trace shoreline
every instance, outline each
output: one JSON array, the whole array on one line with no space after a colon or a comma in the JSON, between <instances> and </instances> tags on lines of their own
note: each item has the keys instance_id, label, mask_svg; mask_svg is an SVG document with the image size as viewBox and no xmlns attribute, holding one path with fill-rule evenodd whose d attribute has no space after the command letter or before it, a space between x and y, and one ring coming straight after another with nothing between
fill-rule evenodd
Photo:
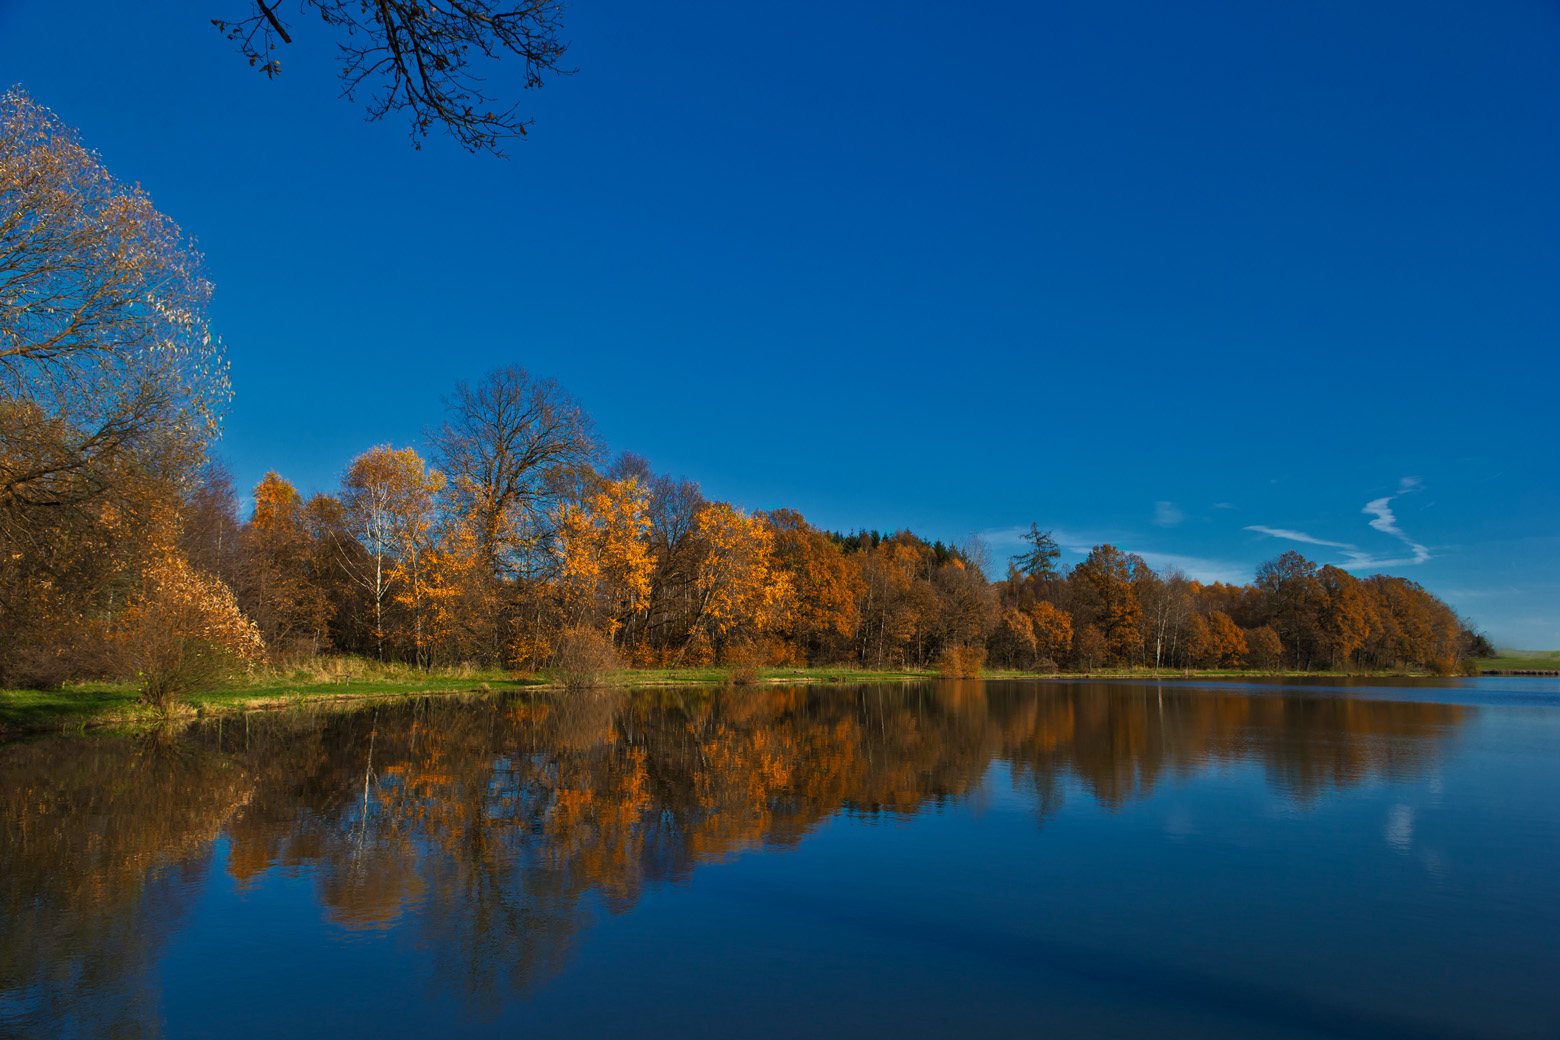
<instances>
[{"instance_id":1,"label":"shoreline","mask_svg":"<svg viewBox=\"0 0 1560 1040\"><path fill-rule=\"evenodd\" d=\"M262 687L242 686L195 694L164 712L141 702L137 690L124 684L84 684L56 691L0 690L0 742L42 734L115 728L138 729L247 713L339 707L363 702L455 697L485 697L530 692L557 694L567 689L562 683L540 678L491 675L485 678L430 679L424 683L367 678L344 678L318 682L274 682ZM602 683L601 689L624 690L698 686L712 687L794 685L830 685L916 681L1016 681L1055 682L1146 680L1165 682L1291 679L1406 679L1434 677L1429 673L1400 671L1366 672L1321 671L1183 670L1122 669L1048 674L1001 670L984 670L980 676L952 679L930 670L766 669L749 683L736 683L728 669L697 668L684 671L667 669L623 671ZM1557 675L1554 671L1480 669L1480 676Z\"/></svg>"}]
</instances>

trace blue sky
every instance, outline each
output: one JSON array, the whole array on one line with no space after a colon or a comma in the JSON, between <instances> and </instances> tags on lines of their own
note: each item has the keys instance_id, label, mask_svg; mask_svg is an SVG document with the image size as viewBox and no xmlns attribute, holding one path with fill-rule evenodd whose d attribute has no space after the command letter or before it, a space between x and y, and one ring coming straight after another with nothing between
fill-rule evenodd
<instances>
[{"instance_id":1,"label":"blue sky","mask_svg":"<svg viewBox=\"0 0 1560 1040\"><path fill-rule=\"evenodd\" d=\"M1560 330L1560 6L1550 2L1468 3L854 3L823 10L764 4L580 2L565 16L576 73L519 98L536 123L508 161L466 154L441 137L414 151L401 121L369 122L338 94L332 46L316 22L300 19L275 83L253 72L208 22L243 11L239 0L146 0L91 6L0 0L0 78L28 89L201 242L218 289L212 315L228 346L237 393L220 448L244 487L274 467L305 490L333 490L348 459L375 444L418 445L452 383L509 362L557 379L592 412L606 440L750 509L789 505L823 527L903 528L954 541L982 531L1000 556L1031 521L1056 530L1071 559L1103 539L1203 578L1242 581L1278 551L1412 577L1474 618L1502 645L1560 648L1560 498L1553 415ZM490 82L502 93L517 75L500 65Z\"/></svg>"}]
</instances>

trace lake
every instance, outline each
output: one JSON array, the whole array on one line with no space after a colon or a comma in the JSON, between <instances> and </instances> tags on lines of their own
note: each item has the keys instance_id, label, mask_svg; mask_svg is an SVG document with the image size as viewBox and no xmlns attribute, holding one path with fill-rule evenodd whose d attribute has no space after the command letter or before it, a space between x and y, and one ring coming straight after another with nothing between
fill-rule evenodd
<instances>
[{"instance_id":1,"label":"lake","mask_svg":"<svg viewBox=\"0 0 1560 1040\"><path fill-rule=\"evenodd\" d=\"M162 733L52 737L0 745L0 1036L131 1037L847 1036L1560 1037L1560 681L1535 677L1469 680L1312 682L927 682L424 699L340 712L253 712Z\"/></svg>"}]
</instances>

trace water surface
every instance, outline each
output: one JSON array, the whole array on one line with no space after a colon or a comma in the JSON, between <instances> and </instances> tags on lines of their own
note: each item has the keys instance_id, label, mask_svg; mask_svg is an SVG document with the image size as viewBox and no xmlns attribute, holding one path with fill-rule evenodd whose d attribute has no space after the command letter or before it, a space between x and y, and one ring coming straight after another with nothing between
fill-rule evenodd
<instances>
[{"instance_id":1,"label":"water surface","mask_svg":"<svg viewBox=\"0 0 1560 1040\"><path fill-rule=\"evenodd\" d=\"M1560 681L1505 678L1424 683L916 683L432 700L332 714L251 714L172 732L44 739L0 746L0 1035L66 1037L525 1036L1102 1035L1445 1037L1560 1036Z\"/></svg>"}]
</instances>

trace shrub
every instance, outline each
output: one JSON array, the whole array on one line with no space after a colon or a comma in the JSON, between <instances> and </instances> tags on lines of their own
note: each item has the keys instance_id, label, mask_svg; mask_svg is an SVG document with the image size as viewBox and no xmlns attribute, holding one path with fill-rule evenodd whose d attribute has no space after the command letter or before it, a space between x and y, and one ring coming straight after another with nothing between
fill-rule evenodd
<instances>
[{"instance_id":1,"label":"shrub","mask_svg":"<svg viewBox=\"0 0 1560 1040\"><path fill-rule=\"evenodd\" d=\"M1060 669L1056 662L1049 658L1041 658L1034 667L1034 671L1040 674L1051 675L1055 675L1059 673Z\"/></svg>"},{"instance_id":2,"label":"shrub","mask_svg":"<svg viewBox=\"0 0 1560 1040\"><path fill-rule=\"evenodd\" d=\"M142 701L166 710L176 699L220 684L245 662L262 661L266 648L254 624L240 612L233 594L220 580L197 572L181 559L171 558L148 570L140 593L121 617L110 639L121 670L139 683Z\"/></svg>"},{"instance_id":3,"label":"shrub","mask_svg":"<svg viewBox=\"0 0 1560 1040\"><path fill-rule=\"evenodd\" d=\"M554 641L550 661L553 674L567 689L581 689L600 686L607 675L621 667L610 636L588 626L572 626L559 633Z\"/></svg>"},{"instance_id":4,"label":"shrub","mask_svg":"<svg viewBox=\"0 0 1560 1040\"><path fill-rule=\"evenodd\" d=\"M23 646L0 658L0 688L51 690L59 689L80 671L79 655L69 653L59 648Z\"/></svg>"},{"instance_id":5,"label":"shrub","mask_svg":"<svg viewBox=\"0 0 1560 1040\"><path fill-rule=\"evenodd\" d=\"M755 684L759 676L759 669L766 656L766 648L748 643L728 647L723 655L724 661L730 667L729 680L732 684L742 686Z\"/></svg>"},{"instance_id":6,"label":"shrub","mask_svg":"<svg viewBox=\"0 0 1560 1040\"><path fill-rule=\"evenodd\" d=\"M974 646L962 646L955 644L947 647L938 659L937 666L940 675L945 678L957 679L962 678L978 678L985 660L986 654L984 647Z\"/></svg>"}]
</instances>

